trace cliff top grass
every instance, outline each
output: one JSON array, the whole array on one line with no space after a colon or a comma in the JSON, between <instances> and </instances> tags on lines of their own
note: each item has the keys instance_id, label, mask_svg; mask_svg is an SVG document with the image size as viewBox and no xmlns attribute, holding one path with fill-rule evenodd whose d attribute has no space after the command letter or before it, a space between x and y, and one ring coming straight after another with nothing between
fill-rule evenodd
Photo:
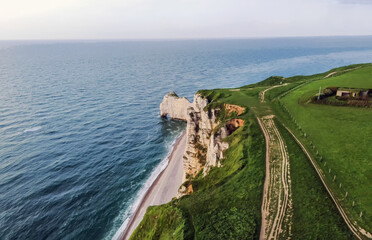
<instances>
[{"instance_id":1,"label":"cliff top grass","mask_svg":"<svg viewBox=\"0 0 372 240\"><path fill-rule=\"evenodd\" d=\"M350 107L341 107L321 105L309 103L309 99L318 93L319 87L323 89L330 86L341 86L351 88L372 89L372 64L357 64L333 69L324 73L307 76L297 76L288 78L285 86L283 77L271 77L260 83L239 88L239 92L226 89L202 90L198 92L208 98L214 106L220 102L234 104L250 108L259 117L272 114L284 114L283 109L276 107L279 96L285 105L301 127L300 136L305 132L307 142L311 141L316 147L315 156L321 156L328 164L324 171L328 173L329 182L336 193L340 189L339 197L345 207L360 223L367 230L371 232L372 192L367 190L372 188L372 166L369 158L372 154L368 132L372 132L372 126L370 122L372 115L371 109ZM269 90L265 96L265 103L260 103L259 92L275 84L281 84L283 86ZM286 123L294 120L279 118ZM334 214L341 218L336 210ZM347 191L348 199L344 199ZM331 202L329 207L334 207ZM359 217L362 211L363 217ZM334 180L335 175L338 181ZM341 191L339 186L341 182Z\"/></svg>"},{"instance_id":2,"label":"cliff top grass","mask_svg":"<svg viewBox=\"0 0 372 240\"><path fill-rule=\"evenodd\" d=\"M243 116L245 124L226 139L230 144L221 168L212 168L208 175L203 178L201 172L192 181L194 193L177 199L173 199L170 203L147 210L145 217L130 239L163 239L157 236L168 236L164 239L258 239L261 219L260 212L264 174L264 147L264 138L253 114L248 112ZM168 225L160 224L168 220L170 213L178 210L182 214L177 214L177 218Z\"/></svg>"},{"instance_id":3,"label":"cliff top grass","mask_svg":"<svg viewBox=\"0 0 372 240\"><path fill-rule=\"evenodd\" d=\"M208 175L203 178L201 173L191 180L195 193L171 201L167 204L148 209L144 219L130 239L163 239L259 239L261 217L260 212L265 171L265 139L255 118L276 113L278 120L295 130L296 126L280 104L285 104L308 134L321 153L337 175L352 196L358 199L358 209L362 205L366 216L364 226L369 227L367 221L372 222L369 217L372 212L371 195L370 197L372 165L367 158L372 155L371 149L367 149L370 139L366 133L371 131L371 109L358 109L347 107L324 106L308 103L306 99L322 86L335 86L340 85L348 87L371 88L372 64L359 64L333 69L327 72L310 76L278 77L271 77L259 83L245 86L235 89L224 89L202 90L197 92L211 101L206 109L220 107L225 103L238 105L247 108L246 112L238 117L245 121L244 126L239 128L231 135L225 139L230 145L220 168L212 168ZM280 128L288 147L291 162L295 161L290 168L293 173L293 206L294 210L293 239L326 239L337 236L338 239L352 239L351 234L308 160L284 129ZM259 93L271 86L281 84L283 86L267 90L264 103L260 101ZM223 112L219 119L226 120L227 116ZM169 217L172 213L176 213L174 218ZM164 224L170 218L171 224ZM346 205L350 210L353 206ZM295 131L300 135L302 131Z\"/></svg>"},{"instance_id":4,"label":"cliff top grass","mask_svg":"<svg viewBox=\"0 0 372 240\"><path fill-rule=\"evenodd\" d=\"M342 75L347 72L350 71L360 68L371 66L371 63L366 63L364 64L356 64L334 68L326 72L310 75L300 75L284 78L286 77L278 76L272 76L262 81L257 83L244 86L243 88L264 87L270 86L277 85L281 83L283 84L288 83L295 83L307 81L312 81Z\"/></svg>"},{"instance_id":5,"label":"cliff top grass","mask_svg":"<svg viewBox=\"0 0 372 240\"><path fill-rule=\"evenodd\" d=\"M131 239L165 239L163 240L172 239L184 239L184 228L186 223L181 211L177 208L170 204L165 205L157 206L152 206L147 209L146 215L147 215L141 223L141 227L137 228L132 235Z\"/></svg>"},{"instance_id":6,"label":"cliff top grass","mask_svg":"<svg viewBox=\"0 0 372 240\"><path fill-rule=\"evenodd\" d=\"M356 107L324 105L309 103L308 99L319 91L319 87L324 88L331 86L340 86L344 87L368 89L372 88L372 65L364 65L363 67L324 79L313 81L291 92L282 98L281 101L307 136L305 143L312 142L322 159L321 165L328 176L329 180L342 202L362 226L371 232L372 230L372 190L372 165L371 158L372 154L371 141L372 123L371 125L372 113L372 109ZM336 175L336 181L332 180ZM345 197L347 191L347 197Z\"/></svg>"}]
</instances>

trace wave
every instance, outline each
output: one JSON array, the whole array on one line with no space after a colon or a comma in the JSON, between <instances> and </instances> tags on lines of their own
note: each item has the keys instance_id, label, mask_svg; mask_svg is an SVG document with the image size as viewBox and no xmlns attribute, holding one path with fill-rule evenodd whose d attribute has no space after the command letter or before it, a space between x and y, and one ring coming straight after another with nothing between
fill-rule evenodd
<instances>
[{"instance_id":1,"label":"wave","mask_svg":"<svg viewBox=\"0 0 372 240\"><path fill-rule=\"evenodd\" d=\"M33 132L38 131L43 127L39 126L34 127L23 130L25 131L23 131L24 133L29 132Z\"/></svg>"},{"instance_id":2,"label":"wave","mask_svg":"<svg viewBox=\"0 0 372 240\"><path fill-rule=\"evenodd\" d=\"M167 147L167 154L166 156L153 171L142 187L137 194L134 201L127 211L124 212L125 219L118 230L116 232L112 239L115 240L119 240L121 235L125 230L128 224L130 219L137 209L141 203L147 192L154 182L164 169L168 166L169 160L169 158L177 141L181 136L183 132L182 130L182 132L178 134L172 142Z\"/></svg>"}]
</instances>

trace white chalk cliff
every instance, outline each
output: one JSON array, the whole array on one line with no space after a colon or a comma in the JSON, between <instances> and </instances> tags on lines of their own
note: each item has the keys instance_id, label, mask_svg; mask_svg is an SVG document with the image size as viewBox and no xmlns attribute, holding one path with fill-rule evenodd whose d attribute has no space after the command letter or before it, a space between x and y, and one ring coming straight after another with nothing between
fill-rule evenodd
<instances>
[{"instance_id":1,"label":"white chalk cliff","mask_svg":"<svg viewBox=\"0 0 372 240\"><path fill-rule=\"evenodd\" d=\"M178 97L176 93L175 92L171 92L164 96L163 100L160 105L160 114L163 118L164 117L168 116L173 119L178 119L186 121L187 115L187 110L190 105L191 107L191 104L189 100L183 97L182 98Z\"/></svg>"},{"instance_id":2,"label":"white chalk cliff","mask_svg":"<svg viewBox=\"0 0 372 240\"><path fill-rule=\"evenodd\" d=\"M187 133L186 147L183 158L184 170L183 182L188 181L191 177L195 177L202 169L204 177L212 167L221 166L220 160L224 157L224 152L230 145L222 140L232 132L228 125L223 125L218 129L214 129L220 124L217 120L217 116L220 109L205 109L209 102L207 98L205 98L199 94L195 94L194 97L193 103L191 103L185 98L180 98L173 92L171 92L163 98L163 101L160 105L160 112L161 116L168 116L171 118L183 120L187 122L186 135ZM188 185L181 187L179 196L191 193L192 191L192 186Z\"/></svg>"}]
</instances>

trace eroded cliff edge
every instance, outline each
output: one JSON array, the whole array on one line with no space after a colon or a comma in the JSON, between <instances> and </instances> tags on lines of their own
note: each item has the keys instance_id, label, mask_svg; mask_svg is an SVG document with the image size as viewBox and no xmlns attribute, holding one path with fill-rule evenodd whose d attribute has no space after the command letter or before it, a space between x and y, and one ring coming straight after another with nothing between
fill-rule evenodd
<instances>
[{"instance_id":1,"label":"eroded cliff edge","mask_svg":"<svg viewBox=\"0 0 372 240\"><path fill-rule=\"evenodd\" d=\"M191 178L195 177L201 170L204 177L209 172L212 167L221 167L221 161L224 157L224 153L230 145L223 140L237 129L244 124L244 120L234 117L238 116L244 112L245 108L235 105L229 104L225 104L213 107L209 105L210 103L207 97L195 93L192 104L187 98L180 98L175 92L171 92L164 96L162 103L160 105L160 113L162 117L168 117L172 119L179 119L187 122L186 133L186 148L183 157L184 174L183 175L183 184L180 189L177 197L194 192L190 183Z\"/></svg>"}]
</instances>

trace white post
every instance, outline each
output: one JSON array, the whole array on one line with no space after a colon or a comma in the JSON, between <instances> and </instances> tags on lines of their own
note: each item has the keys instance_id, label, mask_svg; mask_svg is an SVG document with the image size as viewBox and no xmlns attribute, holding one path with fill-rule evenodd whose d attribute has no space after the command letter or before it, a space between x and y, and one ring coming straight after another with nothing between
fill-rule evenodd
<instances>
[{"instance_id":1,"label":"white post","mask_svg":"<svg viewBox=\"0 0 372 240\"><path fill-rule=\"evenodd\" d=\"M320 86L318 96L318 100L320 100L321 88Z\"/></svg>"}]
</instances>

